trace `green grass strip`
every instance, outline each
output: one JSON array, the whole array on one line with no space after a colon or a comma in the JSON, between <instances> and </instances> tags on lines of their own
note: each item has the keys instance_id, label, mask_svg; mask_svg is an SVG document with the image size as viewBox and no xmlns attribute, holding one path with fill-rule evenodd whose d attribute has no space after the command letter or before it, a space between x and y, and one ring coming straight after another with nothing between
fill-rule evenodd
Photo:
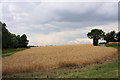
<instances>
[{"instance_id":1,"label":"green grass strip","mask_svg":"<svg viewBox=\"0 0 120 80\"><path fill-rule=\"evenodd\" d=\"M69 74L65 75L64 78L118 78L118 62L116 61L111 62L113 63L99 65L94 67L90 69L82 70L78 70L80 71L76 72Z\"/></svg>"},{"instance_id":2,"label":"green grass strip","mask_svg":"<svg viewBox=\"0 0 120 80\"><path fill-rule=\"evenodd\" d=\"M21 49L4 49L2 52L2 58L13 55L14 53L25 50L28 48L23 48Z\"/></svg>"}]
</instances>

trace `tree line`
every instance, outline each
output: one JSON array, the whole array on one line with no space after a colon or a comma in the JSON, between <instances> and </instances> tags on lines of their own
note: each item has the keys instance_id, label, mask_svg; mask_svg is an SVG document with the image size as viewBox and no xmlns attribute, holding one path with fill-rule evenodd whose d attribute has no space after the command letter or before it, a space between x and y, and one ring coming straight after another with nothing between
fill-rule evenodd
<instances>
[{"instance_id":1,"label":"tree line","mask_svg":"<svg viewBox=\"0 0 120 80\"><path fill-rule=\"evenodd\" d=\"M1 32L0 34L1 38L2 37L2 48L4 49L11 48L23 48L27 47L29 40L28 42L26 34L20 35L22 36L14 34L9 32L7 28L5 27L7 27L5 23L2 23L0 20L0 27L3 27L2 28L2 36L1 35ZM0 29L1 29L1 28L0 28Z\"/></svg>"},{"instance_id":2,"label":"tree line","mask_svg":"<svg viewBox=\"0 0 120 80\"><path fill-rule=\"evenodd\" d=\"M93 45L96 46L98 45L98 41L99 39L106 40L106 43L111 42L120 42L120 32L117 32L117 34L114 30L110 32L106 33L101 29L92 29L90 33L89 31L87 35L89 37L87 38L93 39Z\"/></svg>"}]
</instances>

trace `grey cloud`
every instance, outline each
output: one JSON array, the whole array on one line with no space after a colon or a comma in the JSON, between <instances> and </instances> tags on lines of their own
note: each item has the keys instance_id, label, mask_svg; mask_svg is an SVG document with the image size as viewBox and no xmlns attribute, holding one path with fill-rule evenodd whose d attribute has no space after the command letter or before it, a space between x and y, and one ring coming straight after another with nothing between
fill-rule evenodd
<instances>
[{"instance_id":1,"label":"grey cloud","mask_svg":"<svg viewBox=\"0 0 120 80\"><path fill-rule=\"evenodd\" d=\"M58 15L62 16L60 18L58 21L64 22L65 21L65 22L84 22L84 21L87 22L88 21L88 22L96 22L99 21L99 22L104 22L105 21L105 22L109 22L109 21L117 21L117 17L115 15L112 15L112 16L107 16L107 14L101 15L96 13L96 10L88 11L86 13L83 14L78 14L78 13L71 13L71 12L67 12L67 11L56 11ZM116 13L116 12L115 13ZM116 14L117 15L117 14Z\"/></svg>"},{"instance_id":2,"label":"grey cloud","mask_svg":"<svg viewBox=\"0 0 120 80\"><path fill-rule=\"evenodd\" d=\"M85 28L94 26L105 25L109 23L116 22L117 20L117 12L116 14L117 8L117 3L110 3L111 5L110 7L108 2L107 6L104 6L107 4L103 3L63 3L65 4L60 3L56 4L57 3L48 4L50 3L45 3L45 5L41 5L41 3L10 3L3 6L3 22L4 20L7 24L10 31L13 32L20 34L24 33L24 32L28 34L31 40L32 39L31 36L34 32L34 34L36 37L36 38L40 36L38 35L48 35L52 33L55 33L64 32L66 33L61 36L61 33L59 38L65 40L65 43L71 40L73 40L80 37L82 38L86 38L86 34ZM77 30L81 30L76 32L75 34L71 32L71 35L65 31L75 31ZM11 11L9 9L10 4L11 6L12 4L14 9L15 7L15 10ZM50 26L45 26L45 24L50 24ZM84 33L79 33L83 31L85 31ZM27 16L25 15L24 14L24 13L28 15ZM59 42L58 44L60 44ZM14 18L15 17L17 18Z\"/></svg>"}]
</instances>

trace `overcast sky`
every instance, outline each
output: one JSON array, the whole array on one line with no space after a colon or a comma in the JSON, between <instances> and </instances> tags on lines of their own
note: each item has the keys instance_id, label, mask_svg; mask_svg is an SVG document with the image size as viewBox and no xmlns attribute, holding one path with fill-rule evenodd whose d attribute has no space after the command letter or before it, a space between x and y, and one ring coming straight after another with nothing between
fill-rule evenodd
<instances>
[{"instance_id":1,"label":"overcast sky","mask_svg":"<svg viewBox=\"0 0 120 80\"><path fill-rule=\"evenodd\" d=\"M117 31L118 29L118 24L117 20L118 16L118 3L116 2L71 2L34 2L36 3L30 2L19 2L9 3L5 2L7 3L3 3L2 8L2 22L4 22L7 24L7 28L8 28L10 32L17 34L25 34L28 36L29 44L30 45L55 45L74 44L87 44L92 43L92 40L87 38L87 36L86 34L92 29L97 28L101 29L106 32L112 31L113 30Z\"/></svg>"}]
</instances>

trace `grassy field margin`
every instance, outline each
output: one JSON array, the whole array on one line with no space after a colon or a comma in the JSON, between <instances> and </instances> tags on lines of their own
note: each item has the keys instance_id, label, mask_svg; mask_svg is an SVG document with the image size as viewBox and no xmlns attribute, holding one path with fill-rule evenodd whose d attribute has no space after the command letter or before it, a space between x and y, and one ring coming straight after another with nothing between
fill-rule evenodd
<instances>
[{"instance_id":1,"label":"grassy field margin","mask_svg":"<svg viewBox=\"0 0 120 80\"><path fill-rule=\"evenodd\" d=\"M10 56L17 52L22 51L27 49L29 48L17 48L15 49L3 49L2 52L2 58L7 57L5 56Z\"/></svg>"},{"instance_id":2,"label":"grassy field margin","mask_svg":"<svg viewBox=\"0 0 120 80\"><path fill-rule=\"evenodd\" d=\"M89 69L81 70L77 71L79 72L74 72L70 74L64 75L63 78L118 78L118 62L116 61L111 62L113 63L109 63L95 66Z\"/></svg>"},{"instance_id":3,"label":"grassy field margin","mask_svg":"<svg viewBox=\"0 0 120 80\"><path fill-rule=\"evenodd\" d=\"M115 60L113 61L112 62L108 64L104 64L96 66L93 67L89 69L81 70L80 71L69 74L63 76L63 78L118 78L118 61ZM120 44L117 44L114 43L110 44L106 44L106 47L112 47L117 49L120 50Z\"/></svg>"}]
</instances>

